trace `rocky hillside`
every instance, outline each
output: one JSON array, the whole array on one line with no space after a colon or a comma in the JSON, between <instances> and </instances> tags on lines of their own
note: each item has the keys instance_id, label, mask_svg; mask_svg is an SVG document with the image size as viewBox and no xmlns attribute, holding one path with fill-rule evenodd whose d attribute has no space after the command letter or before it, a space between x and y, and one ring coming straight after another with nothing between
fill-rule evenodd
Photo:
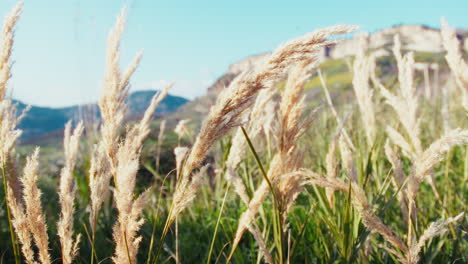
<instances>
[{"instance_id":1,"label":"rocky hillside","mask_svg":"<svg viewBox=\"0 0 468 264\"><path fill-rule=\"evenodd\" d=\"M402 42L402 50L414 51L416 63L415 67L417 80L423 79L425 74L430 77L431 89L436 89L444 83L448 71L444 57L442 42L439 30L420 25L402 25L388 28L369 34L364 34L368 48L379 57L377 62L382 70L381 74L383 78L387 76L393 76L395 69L391 67L387 67L392 59L391 52L393 45L393 36L398 33ZM177 120L187 118L192 119L194 123L201 121L202 117L208 112L210 107L214 102L219 91L229 86L232 80L244 70L254 68L270 55L269 52L248 57L231 65L224 74L215 81L207 90L206 96L202 96L183 106L181 109L167 118ZM354 55L359 39L363 34L358 32L352 38L343 40L335 46L325 48L322 53L320 68L327 77L327 83L332 92L339 94L351 87L352 75L349 68L349 57ZM320 81L317 76L313 76L306 87L309 92L309 99L320 91ZM468 55L468 30L457 30L458 37L462 43L460 48ZM422 86L422 80L417 83Z\"/></svg>"}]
</instances>

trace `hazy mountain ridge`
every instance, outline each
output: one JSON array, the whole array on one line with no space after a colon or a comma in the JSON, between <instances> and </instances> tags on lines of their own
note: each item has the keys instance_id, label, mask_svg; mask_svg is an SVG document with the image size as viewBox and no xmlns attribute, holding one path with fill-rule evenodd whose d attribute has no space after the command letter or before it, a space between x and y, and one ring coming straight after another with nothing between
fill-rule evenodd
<instances>
[{"instance_id":1,"label":"hazy mountain ridge","mask_svg":"<svg viewBox=\"0 0 468 264\"><path fill-rule=\"evenodd\" d=\"M89 117L95 118L99 118L99 113L97 104L87 104L83 105L76 105L68 107L57 108L34 106L28 111L25 117L19 125L19 128L23 130L22 139L28 141L34 140L33 138L56 132L63 130L65 123L71 120L77 120ZM156 91L148 91L137 91L130 94L128 99L129 109L128 119L137 118L144 113ZM168 95L161 103L154 113L158 116L165 115L173 112L189 101L183 97ZM12 100L17 104L18 113L20 113L28 106L22 102L16 100Z\"/></svg>"}]
</instances>

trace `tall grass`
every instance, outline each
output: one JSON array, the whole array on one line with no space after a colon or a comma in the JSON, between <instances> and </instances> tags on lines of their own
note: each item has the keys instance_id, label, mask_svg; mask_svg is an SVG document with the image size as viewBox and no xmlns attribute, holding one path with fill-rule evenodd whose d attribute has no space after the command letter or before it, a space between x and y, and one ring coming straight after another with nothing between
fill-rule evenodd
<instances>
[{"instance_id":1,"label":"tall grass","mask_svg":"<svg viewBox=\"0 0 468 264\"><path fill-rule=\"evenodd\" d=\"M123 72L120 68L120 42L125 26L125 8L118 17L116 24L109 34L102 95L99 101L101 120L95 135L83 135L84 125L67 123L64 135L64 165L57 177L42 174L47 169L38 148L27 156L23 170L19 169L24 160L17 156L15 143L22 133L17 127L23 116L16 113L16 107L6 95L11 68L14 27L21 13L22 3L18 3L5 20L0 43L0 146L5 214L0 215L0 244L3 262L28 263L167 263L262 263L452 263L468 261L468 249L465 214L468 172L468 134L464 100L452 100L465 93L466 65L452 30L443 22L442 35L447 52L447 63L459 89L448 89L443 93L453 103L438 111L447 98L425 98L414 69L415 58L412 53L403 54L399 37L395 36L393 54L396 70L382 74L385 68L366 46L363 37L350 68L354 76L349 91L337 91L327 85L326 71L323 75L319 59L324 49L341 41L332 36L350 33L357 28L350 26L338 26L317 30L287 42L278 48L262 63L243 72L220 94L205 119L196 137L186 118L175 125L161 121L158 131L153 133L152 115L167 94L170 86L154 96L141 120L125 124L130 80L142 57L141 51ZM326 95L308 94L307 83L317 73ZM85 142L93 144L88 154L81 151ZM450 121L451 130L444 126L448 112ZM155 152L144 152L152 144Z\"/></svg>"}]
</instances>

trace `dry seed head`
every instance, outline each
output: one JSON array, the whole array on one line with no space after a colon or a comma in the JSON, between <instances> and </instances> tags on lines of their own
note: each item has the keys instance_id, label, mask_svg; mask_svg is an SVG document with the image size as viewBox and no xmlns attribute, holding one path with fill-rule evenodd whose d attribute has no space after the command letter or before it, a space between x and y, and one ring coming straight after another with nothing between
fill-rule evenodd
<instances>
[{"instance_id":1,"label":"dry seed head","mask_svg":"<svg viewBox=\"0 0 468 264\"><path fill-rule=\"evenodd\" d=\"M456 34L455 30L449 26L446 20L443 17L441 21L442 26L441 29L442 40L443 45L447 52L446 57L447 62L451 70L455 77L457 84L462 90L462 103L466 111L468 112L468 66L464 60L460 48L460 44Z\"/></svg>"},{"instance_id":2,"label":"dry seed head","mask_svg":"<svg viewBox=\"0 0 468 264\"><path fill-rule=\"evenodd\" d=\"M458 215L454 217L450 217L447 219L441 219L435 222L432 222L429 226L420 237L418 242L412 245L409 250L409 263L414 263L414 264L418 263L419 259L419 254L421 250L424 246L426 242L436 236L438 236L448 231L447 227L449 224L457 222L465 216L463 212Z\"/></svg>"},{"instance_id":3,"label":"dry seed head","mask_svg":"<svg viewBox=\"0 0 468 264\"><path fill-rule=\"evenodd\" d=\"M34 241L39 251L39 258L41 263L46 264L52 263L51 262L48 245L48 238L46 220L41 203L41 191L37 188L38 170L38 160L39 148L36 148L32 155L27 158L26 165L24 169L24 173L21 180L23 186L24 200L27 218L29 229L33 236Z\"/></svg>"},{"instance_id":4,"label":"dry seed head","mask_svg":"<svg viewBox=\"0 0 468 264\"><path fill-rule=\"evenodd\" d=\"M136 183L136 178L139 167L140 154L143 142L150 132L150 122L154 112L158 105L166 96L171 85L158 94L154 95L152 100L149 106L145 112L141 121L128 130L124 140L118 145L116 157L115 186L114 196L115 202L118 212L118 220L114 227L114 239L116 243L115 255L112 260L116 263L126 263L124 262L136 263L136 257L141 239L137 233L144 221L141 214L148 200L149 190L140 195L138 199L134 200L134 191Z\"/></svg>"},{"instance_id":5,"label":"dry seed head","mask_svg":"<svg viewBox=\"0 0 468 264\"><path fill-rule=\"evenodd\" d=\"M95 227L100 209L104 200L108 196L109 190L110 179L112 178L112 174L110 172L109 164L105 150L103 144L94 145L91 157L89 173L90 183L89 181L90 193L91 204L90 221L91 227L93 232L95 232Z\"/></svg>"},{"instance_id":6,"label":"dry seed head","mask_svg":"<svg viewBox=\"0 0 468 264\"><path fill-rule=\"evenodd\" d=\"M336 151L336 143L337 143L335 139L334 139L330 142L326 158L326 164L327 178L330 179L337 179L338 167L337 161L335 157ZM326 188L326 193L327 199L329 203L332 208L334 207L334 189L332 188Z\"/></svg>"},{"instance_id":7,"label":"dry seed head","mask_svg":"<svg viewBox=\"0 0 468 264\"><path fill-rule=\"evenodd\" d=\"M34 259L34 251L32 247L32 242L31 233L29 229L28 221L27 216L24 210L24 206L17 199L13 194L12 188L7 184L7 193L8 205L10 208L12 216L12 223L19 241L21 245L21 250L25 258L27 264L31 264L36 263Z\"/></svg>"},{"instance_id":8,"label":"dry seed head","mask_svg":"<svg viewBox=\"0 0 468 264\"><path fill-rule=\"evenodd\" d=\"M430 145L430 147L419 156L415 161L412 170L410 178L408 184L408 199L410 202L414 201L417 192L420 184L433 168L440 162L445 158L445 153L449 151L453 147L459 145L464 145L468 143L468 130L462 130L458 128L448 132L442 137Z\"/></svg>"},{"instance_id":9,"label":"dry seed head","mask_svg":"<svg viewBox=\"0 0 468 264\"><path fill-rule=\"evenodd\" d=\"M280 175L294 170L300 163L300 153L296 152L294 142L303 131L298 125L300 116L303 110L302 86L307 78L309 70L306 65L313 65L317 60L318 52L325 46L333 45L336 41L327 41L326 38L331 35L349 33L356 27L337 26L313 32L288 42L276 50L256 75L253 79L248 75L244 78L238 78L233 83L240 86L237 93L244 95L237 100L243 105L247 104L254 92L270 85L294 66L289 76L286 93L283 98L280 108L281 115L280 142L280 153L274 157L267 175L270 181L276 183ZM233 244L233 249L237 246L243 234L251 224L269 191L268 183L264 179L251 199L247 210L241 215ZM289 195L282 204L283 212L288 210L302 184L298 177L288 178L293 181L283 180L283 184L278 184L285 194L289 194L291 189L295 195ZM228 102L232 105L236 99ZM249 92L247 87L251 87Z\"/></svg>"},{"instance_id":10,"label":"dry seed head","mask_svg":"<svg viewBox=\"0 0 468 264\"><path fill-rule=\"evenodd\" d=\"M408 222L408 210L406 198L406 191L404 186L406 179L406 175L403 169L403 166L401 160L392 148L388 139L385 145L385 153L387 157L393 168L394 176L392 179L392 183L394 187L394 191L398 193L398 198L402 212L405 222Z\"/></svg>"},{"instance_id":11,"label":"dry seed head","mask_svg":"<svg viewBox=\"0 0 468 264\"><path fill-rule=\"evenodd\" d=\"M187 127L187 123L190 122L190 119L181 119L177 124L174 130L174 132L178 135L179 139L183 137L184 135L188 135L189 137L189 131Z\"/></svg>"},{"instance_id":12,"label":"dry seed head","mask_svg":"<svg viewBox=\"0 0 468 264\"><path fill-rule=\"evenodd\" d=\"M58 235L60 239L62 255L62 262L71 264L78 251L78 245L80 238L79 234L75 240L73 237L73 225L74 201L76 190L73 180L73 172L79 148L80 137L83 131L84 127L81 121L74 130L73 134L71 136L71 122L68 122L65 128L64 139L65 161L65 165L61 172L60 178L59 197L61 208L61 215L57 225Z\"/></svg>"},{"instance_id":13,"label":"dry seed head","mask_svg":"<svg viewBox=\"0 0 468 264\"><path fill-rule=\"evenodd\" d=\"M172 223L175 219L191 202L195 198L197 193L201 186L204 178L206 174L209 164L203 166L200 170L190 177L186 175L182 175L179 178L179 183L177 184L177 188L174 194L173 199L173 210L169 217L171 218L167 222Z\"/></svg>"},{"instance_id":14,"label":"dry seed head","mask_svg":"<svg viewBox=\"0 0 468 264\"><path fill-rule=\"evenodd\" d=\"M373 61L372 58L365 56L365 38L361 36L357 54L354 62L353 69L353 86L364 125L366 133L367 142L369 148L373 145L375 138L376 131L374 107L373 98L373 91L369 85L369 81L371 73L371 65Z\"/></svg>"},{"instance_id":15,"label":"dry seed head","mask_svg":"<svg viewBox=\"0 0 468 264\"><path fill-rule=\"evenodd\" d=\"M252 71L243 73L239 76L231 83L229 88L223 90L219 96L216 104L212 107L208 116L204 122L186 163L183 174L187 175L202 162L211 146L232 128L241 125L240 116L253 103L253 99L260 90L271 86L281 78L287 71L290 66L305 62L316 61L320 52L323 47L333 45L337 41L325 39L331 35L348 33L354 31L356 27L346 26L335 26L310 33L288 42L274 51L268 60L261 66Z\"/></svg>"},{"instance_id":16,"label":"dry seed head","mask_svg":"<svg viewBox=\"0 0 468 264\"><path fill-rule=\"evenodd\" d=\"M5 99L7 87L6 87L11 75L11 64L12 66L11 57L12 49L14 41L14 31L16 24L20 17L22 12L23 2L21 1L16 4L16 5L5 18L0 39L0 101L3 101Z\"/></svg>"}]
</instances>

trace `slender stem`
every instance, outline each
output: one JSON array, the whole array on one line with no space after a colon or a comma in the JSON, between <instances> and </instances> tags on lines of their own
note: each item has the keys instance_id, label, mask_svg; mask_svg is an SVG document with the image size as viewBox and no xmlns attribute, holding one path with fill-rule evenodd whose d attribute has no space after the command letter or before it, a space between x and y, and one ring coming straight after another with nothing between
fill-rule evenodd
<instances>
[{"instance_id":1,"label":"slender stem","mask_svg":"<svg viewBox=\"0 0 468 264\"><path fill-rule=\"evenodd\" d=\"M124 233L124 237L126 249L127 256L128 258L128 262L131 264L132 264L130 255L128 245L127 239L126 232L122 232Z\"/></svg>"},{"instance_id":2,"label":"slender stem","mask_svg":"<svg viewBox=\"0 0 468 264\"><path fill-rule=\"evenodd\" d=\"M93 219L92 233L91 248L92 252L91 250L91 264L94 264L95 252L95 231L96 223L96 219Z\"/></svg>"},{"instance_id":3,"label":"slender stem","mask_svg":"<svg viewBox=\"0 0 468 264\"><path fill-rule=\"evenodd\" d=\"M210 247L210 248L206 263L209 264L210 262L214 246L219 225L223 211L227 195L229 191L230 185L230 181L227 186L221 206L214 232Z\"/></svg>"},{"instance_id":4,"label":"slender stem","mask_svg":"<svg viewBox=\"0 0 468 264\"><path fill-rule=\"evenodd\" d=\"M5 170L5 161L2 161L2 168L1 168L3 180L4 190L4 197L7 210L8 222L9 224L10 236L13 249L15 261L16 264L20 263L19 257L19 253L16 241L16 239L12 224L12 218L11 214L8 200L7 195L8 190L7 186L7 182Z\"/></svg>"},{"instance_id":5,"label":"slender stem","mask_svg":"<svg viewBox=\"0 0 468 264\"><path fill-rule=\"evenodd\" d=\"M275 210L275 216L276 220L279 225L278 228L280 236L279 242L279 246L278 251L280 255L280 263L284 262L283 261L283 237L282 230L283 232L282 223L279 202L272 184L268 176L254 147L244 127L242 126L241 125L241 129L246 139L250 149L251 150L258 165L261 171L263 176L267 183L269 187L273 197Z\"/></svg>"}]
</instances>

